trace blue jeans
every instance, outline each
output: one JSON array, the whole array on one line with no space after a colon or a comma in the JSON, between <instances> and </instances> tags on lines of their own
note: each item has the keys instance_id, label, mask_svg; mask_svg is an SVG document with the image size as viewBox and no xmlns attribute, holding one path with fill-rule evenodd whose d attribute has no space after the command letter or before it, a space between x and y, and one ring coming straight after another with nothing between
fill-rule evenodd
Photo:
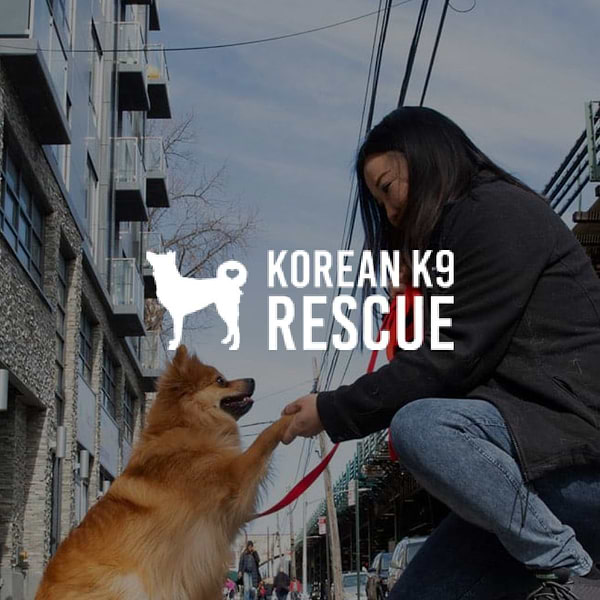
<instances>
[{"instance_id":1,"label":"blue jeans","mask_svg":"<svg viewBox=\"0 0 600 600\"><path fill-rule=\"evenodd\" d=\"M253 586L253 581L252 574L244 571L243 576L243 600L253 600L255 596L255 589Z\"/></svg>"},{"instance_id":2,"label":"blue jeans","mask_svg":"<svg viewBox=\"0 0 600 600\"><path fill-rule=\"evenodd\" d=\"M431 398L411 402L398 411L391 424L391 440L401 461L425 490L446 504L452 512L431 535L389 594L389 600L489 600L518 597L536 585L531 570L569 567L575 574L586 575L594 562L600 561L600 467L578 467L554 472L529 484L524 482L516 457L516 451L502 416L492 404L481 400Z\"/></svg>"}]
</instances>

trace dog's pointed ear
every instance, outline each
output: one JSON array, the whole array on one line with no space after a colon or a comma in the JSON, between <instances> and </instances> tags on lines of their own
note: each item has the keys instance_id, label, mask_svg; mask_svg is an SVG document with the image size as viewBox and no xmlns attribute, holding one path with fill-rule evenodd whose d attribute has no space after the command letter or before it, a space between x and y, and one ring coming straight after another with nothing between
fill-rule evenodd
<instances>
[{"instance_id":1,"label":"dog's pointed ear","mask_svg":"<svg viewBox=\"0 0 600 600\"><path fill-rule=\"evenodd\" d=\"M185 361L188 356L188 352L186 346L181 343L177 348L175 355L172 362L175 366L179 366Z\"/></svg>"}]
</instances>

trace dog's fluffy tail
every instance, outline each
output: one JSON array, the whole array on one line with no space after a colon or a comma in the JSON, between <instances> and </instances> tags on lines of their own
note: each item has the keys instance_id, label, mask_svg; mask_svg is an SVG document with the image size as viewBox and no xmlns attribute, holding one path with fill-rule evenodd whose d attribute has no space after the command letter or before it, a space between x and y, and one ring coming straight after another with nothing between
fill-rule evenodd
<instances>
[{"instance_id":1,"label":"dog's fluffy tail","mask_svg":"<svg viewBox=\"0 0 600 600\"><path fill-rule=\"evenodd\" d=\"M217 277L222 278L226 277L232 280L233 283L240 287L246 283L247 277L247 271L243 264L237 261L233 260L229 260L224 262L218 267L217 272ZM227 272L229 270L235 270L239 273L233 277L229 276Z\"/></svg>"}]
</instances>

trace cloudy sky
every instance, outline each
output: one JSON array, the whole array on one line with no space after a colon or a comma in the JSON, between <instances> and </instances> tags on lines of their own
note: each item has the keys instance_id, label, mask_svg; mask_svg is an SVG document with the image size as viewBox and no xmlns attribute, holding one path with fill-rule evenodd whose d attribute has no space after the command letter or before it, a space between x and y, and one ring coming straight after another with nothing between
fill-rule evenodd
<instances>
[{"instance_id":1,"label":"cloudy sky","mask_svg":"<svg viewBox=\"0 0 600 600\"><path fill-rule=\"evenodd\" d=\"M274 42L227 49L168 54L172 105L178 115L194 110L198 135L196 157L209 170L227 164L226 193L245 207L259 209L260 226L247 253L238 257L250 271L241 305L241 347L233 353L219 343L226 329L217 318L212 329L183 337L204 361L214 364L230 378L253 376L257 382L255 407L239 424L273 420L286 403L309 391L313 357L321 358L317 351L267 351L267 296L284 292L294 300L297 314L293 331L297 346L301 348L302 294L326 293L312 290L268 290L266 276L267 250L322 249L335 252L341 244L375 22L374 16L335 28ZM584 127L583 102L600 97L596 43L600 9L596 0L507 0L499 1L479 0L471 13L449 12L425 104L453 118L488 155L536 189L542 188ZM181 0L160 3L162 32L153 36L168 47L228 43L296 32L365 14L378 8L376 0L306 0L302 2L207 0ZM420 3L414 0L393 9L381 74L375 123L396 106L406 59ZM418 104L443 1L431 0L406 104ZM299 440L275 453L274 478L262 508L272 505L293 483L303 443ZM369 356L355 352L345 382L350 382L364 371ZM334 480L353 453L354 443L345 443L333 463ZM274 530L274 517L253 522L249 531ZM324 495L321 480L306 494L311 501ZM464 10L472 6L472 0L453 0L454 8ZM262 427L244 427L247 444ZM294 516L298 529L302 513L299 504ZM591 187L584 197L584 203L591 202ZM339 360L343 367L349 355L346 351ZM314 313L327 319L327 309ZM342 367L333 379L338 386ZM324 329L314 336L324 341Z\"/></svg>"}]
</instances>

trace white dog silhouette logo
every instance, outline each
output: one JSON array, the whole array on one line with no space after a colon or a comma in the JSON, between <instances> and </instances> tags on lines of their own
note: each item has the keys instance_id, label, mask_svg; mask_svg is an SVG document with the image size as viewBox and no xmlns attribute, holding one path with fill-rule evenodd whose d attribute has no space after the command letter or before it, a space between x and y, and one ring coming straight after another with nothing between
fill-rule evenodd
<instances>
[{"instance_id":1,"label":"white dog silhouette logo","mask_svg":"<svg viewBox=\"0 0 600 600\"><path fill-rule=\"evenodd\" d=\"M175 350L181 341L184 316L205 308L214 302L217 312L227 326L227 336L220 342L226 344L231 343L229 350L238 350L240 341L239 326L239 305L242 294L241 288L247 280L247 271L243 264L234 260L225 261L218 268L215 278L198 279L181 276L176 266L176 253L172 251L165 254L159 254L147 251L145 256L153 269L158 300L169 312L173 321L174 335L168 346L169 350ZM231 278L227 272L232 270L238 274Z\"/></svg>"}]
</instances>

